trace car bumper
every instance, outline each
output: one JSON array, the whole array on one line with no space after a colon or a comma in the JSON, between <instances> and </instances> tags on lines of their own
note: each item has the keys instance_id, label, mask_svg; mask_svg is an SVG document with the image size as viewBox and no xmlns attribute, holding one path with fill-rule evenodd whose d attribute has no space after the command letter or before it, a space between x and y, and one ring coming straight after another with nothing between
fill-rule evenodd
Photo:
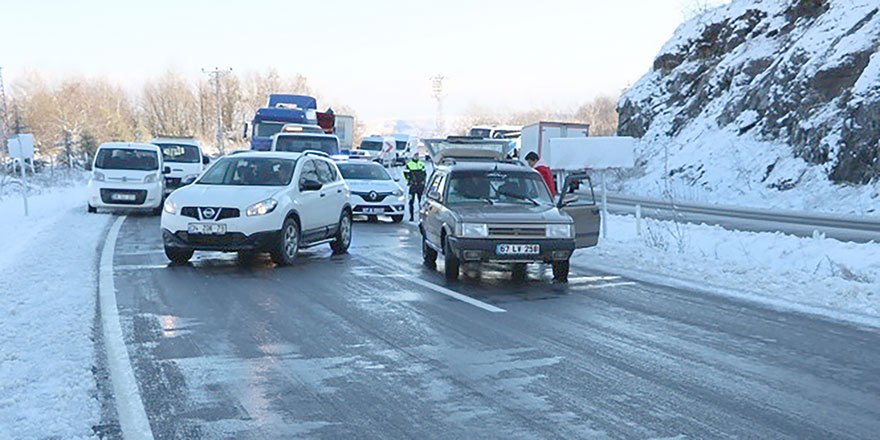
<instances>
[{"instance_id":1,"label":"car bumper","mask_svg":"<svg viewBox=\"0 0 880 440\"><path fill-rule=\"evenodd\" d=\"M351 194L350 202L353 207L352 211L353 215L404 215L406 211L405 196L388 196L381 202L370 202L355 194ZM375 212L366 212L373 210L382 210L378 214Z\"/></svg>"},{"instance_id":2,"label":"car bumper","mask_svg":"<svg viewBox=\"0 0 880 440\"><path fill-rule=\"evenodd\" d=\"M281 231L267 231L246 235L240 232L230 232L220 235L189 234L185 231L173 232L167 229L162 229L163 242L166 247L185 248L197 250L220 251L268 251L276 247L279 242Z\"/></svg>"},{"instance_id":3,"label":"car bumper","mask_svg":"<svg viewBox=\"0 0 880 440\"><path fill-rule=\"evenodd\" d=\"M575 249L575 239L556 239L540 238L534 239L476 238L448 237L449 245L453 254L459 259L465 262L500 262L504 263L523 262L547 262L568 260ZM504 255L496 253L499 244L537 244L539 248L539 254L521 255Z\"/></svg>"},{"instance_id":4,"label":"car bumper","mask_svg":"<svg viewBox=\"0 0 880 440\"><path fill-rule=\"evenodd\" d=\"M89 204L95 208L114 209L155 209L162 205L164 194L162 182L143 183L103 182L89 181ZM134 200L120 200L115 197L120 194L133 196Z\"/></svg>"}]
</instances>

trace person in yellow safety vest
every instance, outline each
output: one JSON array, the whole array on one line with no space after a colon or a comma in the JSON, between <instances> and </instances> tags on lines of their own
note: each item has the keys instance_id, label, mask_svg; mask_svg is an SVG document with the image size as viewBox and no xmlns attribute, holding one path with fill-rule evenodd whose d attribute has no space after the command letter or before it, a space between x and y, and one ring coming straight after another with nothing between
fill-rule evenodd
<instances>
[{"instance_id":1,"label":"person in yellow safety vest","mask_svg":"<svg viewBox=\"0 0 880 440\"><path fill-rule=\"evenodd\" d=\"M414 220L413 204L415 199L419 198L418 206L420 206L422 193L424 192L427 176L425 165L419 158L419 152L413 154L412 159L405 164L404 175L407 181L409 188L409 205L410 221Z\"/></svg>"}]
</instances>

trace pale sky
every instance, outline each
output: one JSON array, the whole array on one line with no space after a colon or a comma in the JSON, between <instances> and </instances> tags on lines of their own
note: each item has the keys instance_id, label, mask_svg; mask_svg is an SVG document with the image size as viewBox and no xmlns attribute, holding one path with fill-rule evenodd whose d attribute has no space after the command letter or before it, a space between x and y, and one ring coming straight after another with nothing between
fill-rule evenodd
<instances>
[{"instance_id":1,"label":"pale sky","mask_svg":"<svg viewBox=\"0 0 880 440\"><path fill-rule=\"evenodd\" d=\"M365 120L431 118L435 108L429 78L439 73L447 77L445 108L447 115L460 114L473 105L497 109L524 110L536 107L571 108L601 93L614 95L646 73L658 50L684 19L683 10L695 0L583 0L425 1L403 0L365 1L263 1L243 2L178 0L124 1L49 1L1 0L0 5L0 65L7 83L33 69L57 78L69 73L106 76L134 90L144 79L172 69L196 80L203 68L230 67L237 72L260 71L273 67L283 74L303 73L322 96L319 108L335 102L350 105Z\"/></svg>"}]
</instances>

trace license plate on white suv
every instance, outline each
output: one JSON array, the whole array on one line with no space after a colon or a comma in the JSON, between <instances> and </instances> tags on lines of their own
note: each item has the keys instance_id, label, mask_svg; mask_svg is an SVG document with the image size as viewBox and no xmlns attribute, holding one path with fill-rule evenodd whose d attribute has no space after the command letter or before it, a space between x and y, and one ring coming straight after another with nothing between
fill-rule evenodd
<instances>
[{"instance_id":1,"label":"license plate on white suv","mask_svg":"<svg viewBox=\"0 0 880 440\"><path fill-rule=\"evenodd\" d=\"M215 235L225 234L227 229L226 228L227 224L217 223L189 223L187 229L188 234Z\"/></svg>"},{"instance_id":2,"label":"license plate on white suv","mask_svg":"<svg viewBox=\"0 0 880 440\"><path fill-rule=\"evenodd\" d=\"M496 248L496 253L499 255L536 255L540 253L540 246L537 244L498 244Z\"/></svg>"}]
</instances>

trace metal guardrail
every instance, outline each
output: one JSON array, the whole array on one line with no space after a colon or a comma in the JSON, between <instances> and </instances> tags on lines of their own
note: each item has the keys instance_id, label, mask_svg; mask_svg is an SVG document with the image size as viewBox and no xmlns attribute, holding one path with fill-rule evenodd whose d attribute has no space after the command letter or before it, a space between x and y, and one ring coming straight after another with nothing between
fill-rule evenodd
<instances>
[{"instance_id":1,"label":"metal guardrail","mask_svg":"<svg viewBox=\"0 0 880 440\"><path fill-rule=\"evenodd\" d=\"M731 228L753 231L776 231L801 236L810 236L817 232L825 234L825 236L845 241L866 242L872 241L880 242L880 213L875 217L833 215L739 207L727 205L714 205L690 202L662 200L608 193L609 210L618 213L634 213L636 205L640 205L644 216L662 219L677 217L683 221L713 224Z\"/></svg>"}]
</instances>

